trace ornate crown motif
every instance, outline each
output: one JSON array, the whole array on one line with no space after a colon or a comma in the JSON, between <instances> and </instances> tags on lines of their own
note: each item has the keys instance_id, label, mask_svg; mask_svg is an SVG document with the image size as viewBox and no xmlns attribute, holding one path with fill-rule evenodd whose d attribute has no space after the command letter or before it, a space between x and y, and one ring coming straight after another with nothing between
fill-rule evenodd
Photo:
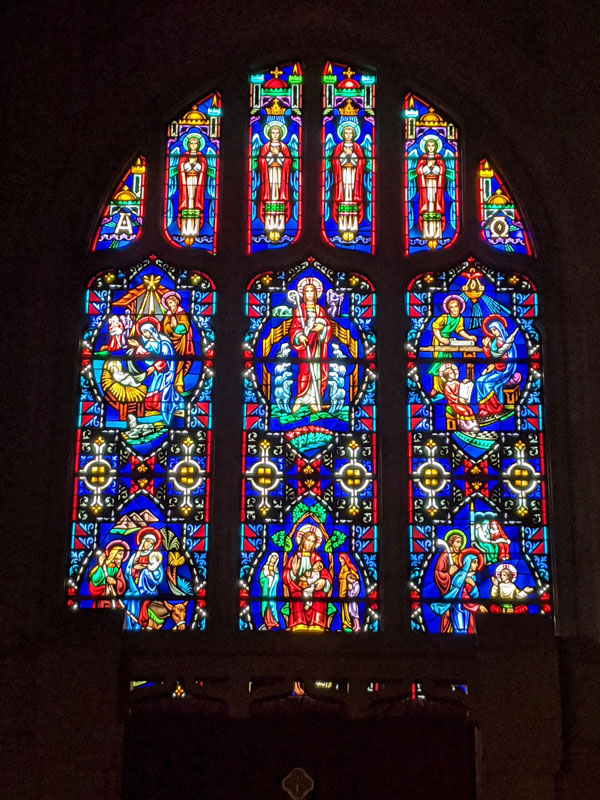
<instances>
[{"instance_id":1,"label":"ornate crown motif","mask_svg":"<svg viewBox=\"0 0 600 800\"><path fill-rule=\"evenodd\" d=\"M346 102L339 109L340 116L356 116L360 109L351 102L350 98L347 98Z\"/></svg>"},{"instance_id":2,"label":"ornate crown motif","mask_svg":"<svg viewBox=\"0 0 600 800\"><path fill-rule=\"evenodd\" d=\"M266 111L267 115L272 116L282 116L285 114L286 108L280 104L279 99L275 97L275 100L267 107Z\"/></svg>"}]
</instances>

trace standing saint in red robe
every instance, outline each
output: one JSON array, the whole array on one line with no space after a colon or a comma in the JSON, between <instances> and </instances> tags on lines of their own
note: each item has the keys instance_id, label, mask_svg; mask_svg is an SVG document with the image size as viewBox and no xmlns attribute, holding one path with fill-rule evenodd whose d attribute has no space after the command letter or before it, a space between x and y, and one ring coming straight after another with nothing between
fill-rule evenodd
<instances>
[{"instance_id":1,"label":"standing saint in red robe","mask_svg":"<svg viewBox=\"0 0 600 800\"><path fill-rule=\"evenodd\" d=\"M292 159L288 147L282 140L284 133L283 125L273 122L264 127L270 140L261 148L258 157L258 165L261 183L260 192L259 217L265 228L265 232L271 242L278 242L285 230L285 226L290 217L290 195L289 178Z\"/></svg>"},{"instance_id":2,"label":"standing saint in red robe","mask_svg":"<svg viewBox=\"0 0 600 800\"><path fill-rule=\"evenodd\" d=\"M416 168L419 199L419 225L423 238L427 240L429 249L435 249L442 236L444 225L444 199L445 177L446 170L443 158L437 153L438 142L434 137L426 140L424 145L425 151L423 155L419 157Z\"/></svg>"},{"instance_id":3,"label":"standing saint in red robe","mask_svg":"<svg viewBox=\"0 0 600 800\"><path fill-rule=\"evenodd\" d=\"M180 232L186 245L191 246L198 235L203 224L204 210L204 193L207 165L205 157L200 153L200 138L196 136L190 136L187 141L188 150L180 156L178 166L178 224Z\"/></svg>"},{"instance_id":4,"label":"standing saint in red robe","mask_svg":"<svg viewBox=\"0 0 600 800\"><path fill-rule=\"evenodd\" d=\"M314 411L322 411L322 402L327 386L328 371L327 360L327 346L331 336L331 323L325 311L317 302L323 290L321 282L316 278L303 278L298 283L298 290L302 299L293 312L289 334L289 342L299 356L297 395L292 409L294 413L302 407L308 407Z\"/></svg>"},{"instance_id":5,"label":"standing saint in red robe","mask_svg":"<svg viewBox=\"0 0 600 800\"><path fill-rule=\"evenodd\" d=\"M332 165L334 181L334 188L333 217L343 241L350 242L357 236L358 227L364 216L363 201L363 177L365 162L365 158L362 147L355 141L356 131L352 124L342 124L341 133L342 141L335 146L332 155Z\"/></svg>"}]
</instances>

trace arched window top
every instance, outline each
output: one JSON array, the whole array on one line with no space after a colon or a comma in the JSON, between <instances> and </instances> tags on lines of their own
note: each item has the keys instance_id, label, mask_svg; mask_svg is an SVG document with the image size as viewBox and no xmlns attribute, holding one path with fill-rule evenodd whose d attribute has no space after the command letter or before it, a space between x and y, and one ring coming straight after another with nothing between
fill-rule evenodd
<instances>
[{"instance_id":1,"label":"arched window top","mask_svg":"<svg viewBox=\"0 0 600 800\"><path fill-rule=\"evenodd\" d=\"M463 139L470 131L459 129L452 117L418 93L410 91L399 103L403 121L394 134L403 144L403 185L390 186L391 162L397 151L383 152L386 163L382 187L376 188L376 151L379 157L376 118L376 71L327 60L320 74L305 71L298 60L279 61L275 67L250 72L250 116L247 171L247 192L246 253L251 256L303 242L302 237L310 234L309 251L317 244L304 203L313 207L320 190L321 240L350 254L358 251L375 254L379 210L375 201L383 191L388 209L391 195L397 206L396 225L379 226L380 233L402 243L402 255L429 253L439 265L441 252L461 243L477 251L478 240L473 239L474 220L462 218L476 208L480 239L511 256L535 255L530 234L514 195L489 158L478 163L464 162ZM235 209L229 193L227 207L220 209L219 184L223 110L220 92L210 92L168 126L164 180L162 232L170 246L216 253L220 214L231 219ZM116 193L94 238L93 250L121 248L140 236L143 207L118 213ZM302 152L307 116L314 125L316 109L303 109L303 86L320 80L322 89L321 132L321 185L318 191L306 177L313 168ZM146 225L152 248L157 248L153 218ZM228 147L240 139L229 129ZM235 114L228 117L226 125L237 125ZM225 110L232 95L225 91ZM462 174L470 177L462 187ZM159 165L148 164L151 173ZM305 197L308 185L313 197ZM226 245L231 253L231 236Z\"/></svg>"}]
</instances>

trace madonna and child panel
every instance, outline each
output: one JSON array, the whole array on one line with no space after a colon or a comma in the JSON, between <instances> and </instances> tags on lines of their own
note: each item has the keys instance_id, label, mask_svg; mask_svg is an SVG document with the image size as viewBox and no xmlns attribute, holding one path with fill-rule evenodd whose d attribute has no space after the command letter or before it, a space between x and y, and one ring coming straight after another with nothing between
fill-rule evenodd
<instances>
[{"instance_id":1,"label":"madonna and child panel","mask_svg":"<svg viewBox=\"0 0 600 800\"><path fill-rule=\"evenodd\" d=\"M245 301L249 325L244 344L245 369L241 554L239 601L241 629L308 631L377 631L379 623L377 556L377 514L375 412L375 298L372 285L362 276L349 272L336 272L310 259L289 270L263 273L251 282Z\"/></svg>"}]
</instances>

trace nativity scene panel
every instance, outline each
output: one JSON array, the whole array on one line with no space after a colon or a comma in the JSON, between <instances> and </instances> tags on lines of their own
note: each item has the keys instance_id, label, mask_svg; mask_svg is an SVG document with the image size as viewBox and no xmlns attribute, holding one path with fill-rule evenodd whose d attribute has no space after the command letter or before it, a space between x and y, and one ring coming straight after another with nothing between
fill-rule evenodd
<instances>
[{"instance_id":1,"label":"nativity scene panel","mask_svg":"<svg viewBox=\"0 0 600 800\"><path fill-rule=\"evenodd\" d=\"M89 324L83 336L80 381L79 425L76 445L71 552L68 585L68 604L76 608L114 608L123 611L127 630L204 628L212 413L212 363L214 340L212 327L215 299L213 283L202 273L175 270L153 256L135 267L101 273L90 282L85 302Z\"/></svg>"},{"instance_id":2,"label":"nativity scene panel","mask_svg":"<svg viewBox=\"0 0 600 800\"><path fill-rule=\"evenodd\" d=\"M407 296L407 312L410 322L407 344L408 365L409 495L411 578L410 582L412 629L437 633L474 633L477 613L550 613L550 561L547 529L546 482L543 430L541 344L537 326L537 294L529 279L519 275L504 275L470 259L447 272L422 274L411 282Z\"/></svg>"},{"instance_id":3,"label":"nativity scene panel","mask_svg":"<svg viewBox=\"0 0 600 800\"><path fill-rule=\"evenodd\" d=\"M375 340L373 328L375 301L372 285L360 275L333 271L311 259L288 271L263 273L251 282L245 302L249 325L244 345L245 371L241 560L240 585L240 625L242 629L312 631L336 630L351 633L378 629L376 444L375 435Z\"/></svg>"}]
</instances>

